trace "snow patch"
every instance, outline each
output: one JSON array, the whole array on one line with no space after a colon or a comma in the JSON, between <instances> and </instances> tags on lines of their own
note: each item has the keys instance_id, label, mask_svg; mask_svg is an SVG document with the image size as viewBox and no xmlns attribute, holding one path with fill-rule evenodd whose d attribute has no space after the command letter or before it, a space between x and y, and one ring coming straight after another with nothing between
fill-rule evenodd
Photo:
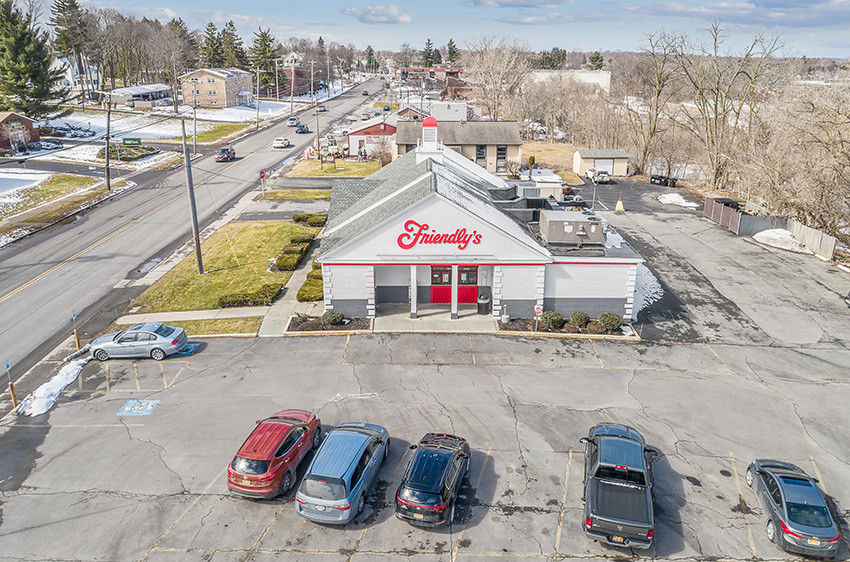
<instances>
[{"instance_id":1,"label":"snow patch","mask_svg":"<svg viewBox=\"0 0 850 562\"><path fill-rule=\"evenodd\" d=\"M668 204L675 205L690 209L697 209L700 205L697 203L688 201L683 198L680 194L676 193L666 193L658 197L659 202L663 204Z\"/></svg>"},{"instance_id":2,"label":"snow patch","mask_svg":"<svg viewBox=\"0 0 850 562\"><path fill-rule=\"evenodd\" d=\"M636 317L638 313L660 299L663 295L664 291L660 283L647 266L642 263L637 263L635 290L633 308L633 317Z\"/></svg>"},{"instance_id":3,"label":"snow patch","mask_svg":"<svg viewBox=\"0 0 850 562\"><path fill-rule=\"evenodd\" d=\"M621 235L614 230L609 227L606 236L606 240L603 247L610 248L620 248L624 242L624 240Z\"/></svg>"},{"instance_id":4,"label":"snow patch","mask_svg":"<svg viewBox=\"0 0 850 562\"><path fill-rule=\"evenodd\" d=\"M813 252L795 238L791 232L785 229L770 229L758 233L753 236L753 239L762 244L773 247L798 253L809 254L813 254Z\"/></svg>"},{"instance_id":5,"label":"snow patch","mask_svg":"<svg viewBox=\"0 0 850 562\"><path fill-rule=\"evenodd\" d=\"M14 202L17 198L17 192L21 190L33 187L40 184L49 179L52 174L51 172L39 172L19 170L5 170L0 173L0 204Z\"/></svg>"},{"instance_id":6,"label":"snow patch","mask_svg":"<svg viewBox=\"0 0 850 562\"><path fill-rule=\"evenodd\" d=\"M33 416L40 415L49 411L62 391L70 384L76 380L80 372L91 358L86 357L71 362L63 366L57 374L48 381L40 386L23 400L16 410L18 414Z\"/></svg>"}]
</instances>

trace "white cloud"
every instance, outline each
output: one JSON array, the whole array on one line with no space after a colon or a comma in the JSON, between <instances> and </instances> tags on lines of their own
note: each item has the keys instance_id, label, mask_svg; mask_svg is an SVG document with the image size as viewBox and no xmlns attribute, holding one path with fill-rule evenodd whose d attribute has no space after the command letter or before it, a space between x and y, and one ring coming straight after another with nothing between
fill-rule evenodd
<instances>
[{"instance_id":1,"label":"white cloud","mask_svg":"<svg viewBox=\"0 0 850 562\"><path fill-rule=\"evenodd\" d=\"M412 19L410 15L404 12L396 4L385 4L383 5L342 8L341 12L345 15L352 16L358 19L361 23L374 24L408 24L412 23Z\"/></svg>"}]
</instances>

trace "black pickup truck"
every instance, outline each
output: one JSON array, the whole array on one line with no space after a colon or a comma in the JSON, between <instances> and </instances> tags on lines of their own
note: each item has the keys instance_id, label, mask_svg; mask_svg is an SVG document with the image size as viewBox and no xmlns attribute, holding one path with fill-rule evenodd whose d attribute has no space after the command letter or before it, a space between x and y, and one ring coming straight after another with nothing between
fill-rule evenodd
<instances>
[{"instance_id":1,"label":"black pickup truck","mask_svg":"<svg viewBox=\"0 0 850 562\"><path fill-rule=\"evenodd\" d=\"M646 445L642 436L633 428L624 425L604 423L591 428L588 436L580 439L586 445L584 487L584 529L589 538L616 546L646 549L652 545L654 530L652 461L659 454L657 449Z\"/></svg>"}]
</instances>

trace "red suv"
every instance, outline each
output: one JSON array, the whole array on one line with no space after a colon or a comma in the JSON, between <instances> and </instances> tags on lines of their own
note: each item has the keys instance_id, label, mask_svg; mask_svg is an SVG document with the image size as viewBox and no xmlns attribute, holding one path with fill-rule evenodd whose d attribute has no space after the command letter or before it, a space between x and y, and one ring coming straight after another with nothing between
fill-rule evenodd
<instances>
[{"instance_id":1,"label":"red suv","mask_svg":"<svg viewBox=\"0 0 850 562\"><path fill-rule=\"evenodd\" d=\"M272 416L258 421L257 426L242 445L228 468L228 489L237 494L250 497L270 498L288 492L295 483L297 467L309 449L318 447L321 441L321 422L315 414L300 410L285 410L276 413Z\"/></svg>"}]
</instances>

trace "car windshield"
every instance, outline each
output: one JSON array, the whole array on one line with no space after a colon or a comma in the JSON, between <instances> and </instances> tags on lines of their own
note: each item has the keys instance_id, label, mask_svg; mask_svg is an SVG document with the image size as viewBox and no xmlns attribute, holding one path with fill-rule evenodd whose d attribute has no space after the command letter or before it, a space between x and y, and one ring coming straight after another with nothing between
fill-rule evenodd
<instances>
[{"instance_id":1,"label":"car windshield","mask_svg":"<svg viewBox=\"0 0 850 562\"><path fill-rule=\"evenodd\" d=\"M229 151L230 150L226 148L222 148L218 150L219 155L220 154L227 154Z\"/></svg>"},{"instance_id":2,"label":"car windshield","mask_svg":"<svg viewBox=\"0 0 850 562\"><path fill-rule=\"evenodd\" d=\"M270 461L266 460L267 461L248 459L236 456L231 463L231 468L235 471L242 474L257 475L266 473L269 469Z\"/></svg>"},{"instance_id":3,"label":"car windshield","mask_svg":"<svg viewBox=\"0 0 850 562\"><path fill-rule=\"evenodd\" d=\"M625 469L625 470L609 466L600 466L596 473L597 478L622 481L640 485L645 485L645 481L643 473L637 471Z\"/></svg>"},{"instance_id":4,"label":"car windshield","mask_svg":"<svg viewBox=\"0 0 850 562\"><path fill-rule=\"evenodd\" d=\"M303 494L312 498L324 500L340 500L345 499L346 495L345 488L342 482L336 479L327 478L323 478L315 476L306 476L303 481L300 490Z\"/></svg>"},{"instance_id":5,"label":"car windshield","mask_svg":"<svg viewBox=\"0 0 850 562\"><path fill-rule=\"evenodd\" d=\"M119 332L113 337L113 341L116 341L127 332L124 330Z\"/></svg>"},{"instance_id":6,"label":"car windshield","mask_svg":"<svg viewBox=\"0 0 850 562\"><path fill-rule=\"evenodd\" d=\"M439 494L424 492L405 487L399 492L399 499L419 505L425 505L432 506L439 505L443 502Z\"/></svg>"},{"instance_id":7,"label":"car windshield","mask_svg":"<svg viewBox=\"0 0 850 562\"><path fill-rule=\"evenodd\" d=\"M176 329L165 324L161 324L154 332L160 336L165 337L170 336Z\"/></svg>"},{"instance_id":8,"label":"car windshield","mask_svg":"<svg viewBox=\"0 0 850 562\"><path fill-rule=\"evenodd\" d=\"M787 505L788 516L791 521L797 524L806 526L824 528L833 526L832 525L827 509L822 506L817 506L788 502Z\"/></svg>"}]
</instances>

